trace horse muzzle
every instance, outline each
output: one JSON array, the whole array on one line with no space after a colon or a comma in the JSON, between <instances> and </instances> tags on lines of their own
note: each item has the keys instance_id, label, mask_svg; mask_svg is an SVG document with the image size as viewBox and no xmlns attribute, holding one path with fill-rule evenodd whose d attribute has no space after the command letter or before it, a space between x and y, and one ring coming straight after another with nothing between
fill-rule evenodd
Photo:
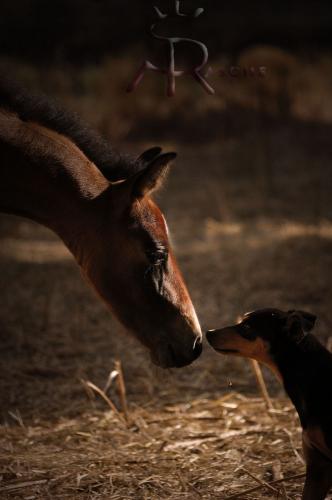
<instances>
[{"instance_id":1,"label":"horse muzzle","mask_svg":"<svg viewBox=\"0 0 332 500\"><path fill-rule=\"evenodd\" d=\"M192 347L188 349L184 350L173 344L169 343L159 348L155 351L151 351L151 358L153 363L163 368L180 368L189 365L199 357L202 351L202 339L198 336L193 343Z\"/></svg>"}]
</instances>

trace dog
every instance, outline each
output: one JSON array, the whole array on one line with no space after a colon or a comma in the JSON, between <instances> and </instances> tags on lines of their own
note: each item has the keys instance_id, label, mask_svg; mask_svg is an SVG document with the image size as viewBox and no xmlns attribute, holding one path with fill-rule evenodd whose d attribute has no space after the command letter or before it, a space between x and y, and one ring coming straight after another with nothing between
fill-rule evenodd
<instances>
[{"instance_id":1,"label":"dog","mask_svg":"<svg viewBox=\"0 0 332 500\"><path fill-rule=\"evenodd\" d=\"M301 422L303 450L306 463L306 477L302 500L324 500L332 485L332 355L312 333L317 317L309 312L293 310L286 312L276 309L262 309L245 314L238 324L207 332L207 340L214 349L222 354L235 355L254 359L268 366L276 375L283 384L286 391L297 411Z\"/></svg>"}]
</instances>

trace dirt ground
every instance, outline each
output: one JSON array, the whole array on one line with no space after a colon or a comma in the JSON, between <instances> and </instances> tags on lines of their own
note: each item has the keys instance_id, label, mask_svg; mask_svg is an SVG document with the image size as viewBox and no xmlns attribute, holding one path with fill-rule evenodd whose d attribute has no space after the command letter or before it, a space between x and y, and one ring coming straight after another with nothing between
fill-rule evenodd
<instances>
[{"instance_id":1,"label":"dirt ground","mask_svg":"<svg viewBox=\"0 0 332 500\"><path fill-rule=\"evenodd\" d=\"M283 391L270 373L264 372L276 411L268 413L257 389L251 367L247 361L220 357L206 345L200 359L188 368L171 371L156 370L136 341L128 337L83 281L73 260L60 241L46 229L26 220L8 216L0 216L0 326L1 346L0 369L1 426L0 431L0 499L7 499L183 499L225 499L238 492L241 499L277 498L278 491L266 487L243 495L241 491L260 485L257 480L272 481L282 474L293 477L304 472L298 420ZM331 128L328 123L292 119L264 122L253 113L240 134L225 135L199 146L168 141L165 146L179 150L179 158L162 193L157 197L167 217L177 255L204 330L227 324L245 311L267 306L306 309L318 314L317 335L328 344L332 329L332 267ZM86 380L103 389L116 360L121 360L126 384L130 422L111 411L103 399L87 390ZM293 478L286 482L281 498L299 498L304 478ZM112 386L106 394L121 408L116 388ZM128 148L138 153L146 144L131 143Z\"/></svg>"}]
</instances>

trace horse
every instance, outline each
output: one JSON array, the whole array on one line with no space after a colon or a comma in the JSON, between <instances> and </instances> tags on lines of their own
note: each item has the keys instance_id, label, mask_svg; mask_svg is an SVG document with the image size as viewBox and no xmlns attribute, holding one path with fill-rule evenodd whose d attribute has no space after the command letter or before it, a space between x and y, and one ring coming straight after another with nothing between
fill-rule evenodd
<instances>
[{"instance_id":1,"label":"horse","mask_svg":"<svg viewBox=\"0 0 332 500\"><path fill-rule=\"evenodd\" d=\"M154 364L164 368L186 366L195 360L202 352L202 335L200 325L187 288L178 266L170 241L167 223L152 194L162 183L176 154L172 152L163 153L160 147L150 148L137 158L115 151L108 142L81 122L77 116L68 112L45 96L34 95L3 77L0 80L0 212L26 217L51 229L63 242L72 254L86 279L120 322L147 348Z\"/></svg>"}]
</instances>

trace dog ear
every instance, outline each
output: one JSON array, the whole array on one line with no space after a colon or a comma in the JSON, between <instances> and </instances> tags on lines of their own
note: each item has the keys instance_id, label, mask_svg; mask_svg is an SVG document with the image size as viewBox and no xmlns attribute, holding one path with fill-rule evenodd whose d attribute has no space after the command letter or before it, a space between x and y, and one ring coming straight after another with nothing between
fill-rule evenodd
<instances>
[{"instance_id":1,"label":"dog ear","mask_svg":"<svg viewBox=\"0 0 332 500\"><path fill-rule=\"evenodd\" d=\"M311 313L299 310L291 310L287 312L286 324L285 328L287 333L289 337L297 343L301 342L306 335L311 332L314 327L317 317Z\"/></svg>"}]
</instances>

